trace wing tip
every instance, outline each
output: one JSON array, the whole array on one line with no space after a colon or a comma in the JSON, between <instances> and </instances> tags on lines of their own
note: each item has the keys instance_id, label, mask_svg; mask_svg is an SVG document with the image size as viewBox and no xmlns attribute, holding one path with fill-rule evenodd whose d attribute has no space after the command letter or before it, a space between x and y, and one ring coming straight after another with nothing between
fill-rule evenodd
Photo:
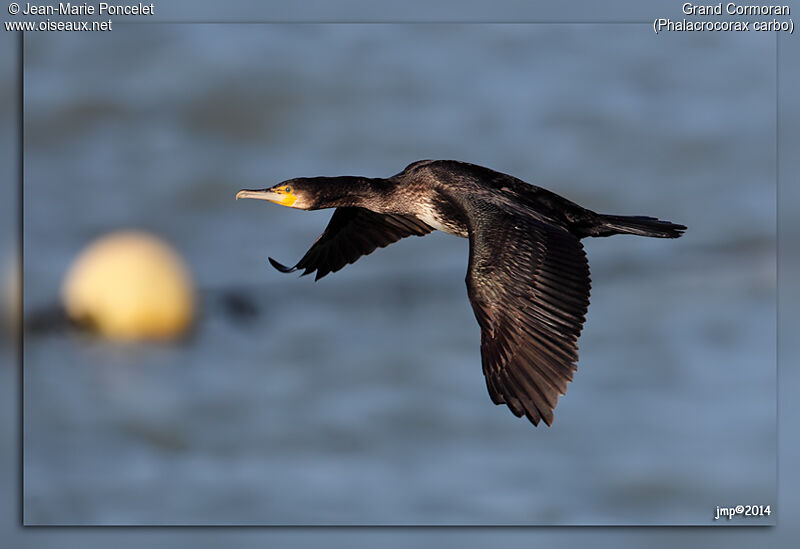
<instances>
[{"instance_id":1,"label":"wing tip","mask_svg":"<svg viewBox=\"0 0 800 549\"><path fill-rule=\"evenodd\" d=\"M268 256L269 263L277 270L283 273L289 273L294 272L297 268L296 266L291 268L284 265L272 258Z\"/></svg>"},{"instance_id":2,"label":"wing tip","mask_svg":"<svg viewBox=\"0 0 800 549\"><path fill-rule=\"evenodd\" d=\"M544 423L547 427L551 427L554 420L553 409L547 409L543 411L539 407L534 405L532 409L528 407L525 408L524 416L536 427L538 427L540 422Z\"/></svg>"}]
</instances>

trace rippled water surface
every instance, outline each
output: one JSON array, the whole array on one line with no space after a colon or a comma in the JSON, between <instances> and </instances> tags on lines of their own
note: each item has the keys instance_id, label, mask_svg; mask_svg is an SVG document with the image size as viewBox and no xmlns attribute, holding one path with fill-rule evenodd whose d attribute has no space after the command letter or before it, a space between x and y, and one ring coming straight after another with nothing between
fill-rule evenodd
<instances>
[{"instance_id":1,"label":"rippled water surface","mask_svg":"<svg viewBox=\"0 0 800 549\"><path fill-rule=\"evenodd\" d=\"M108 35L30 34L25 41L25 150L24 213L25 299L29 314L53 305L68 262L91 238L123 226L158 232L184 254L200 288L202 314L192 338L175 345L116 345L74 332L53 330L27 335L24 353L24 520L32 524L710 524L716 505L775 503L775 43L772 35L742 34L653 35L644 25L151 25L121 25ZM585 241L593 276L592 302L580 344L579 372L556 410L554 426L536 428L490 402L481 372L478 328L466 296L467 241L439 233L400 242L318 282L279 274L265 262L268 254L288 264L300 257L326 224L330 212L299 212L260 202L234 202L234 192L301 175L389 175L420 158L451 158L482 164L543 186L597 211L658 216L688 225L686 236L674 241L625 237Z\"/></svg>"}]
</instances>

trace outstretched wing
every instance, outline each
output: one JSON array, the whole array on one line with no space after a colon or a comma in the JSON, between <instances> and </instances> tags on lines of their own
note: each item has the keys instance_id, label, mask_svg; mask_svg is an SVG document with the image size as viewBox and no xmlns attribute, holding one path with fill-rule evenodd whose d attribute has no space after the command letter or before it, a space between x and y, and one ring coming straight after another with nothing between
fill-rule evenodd
<instances>
[{"instance_id":1,"label":"outstretched wing","mask_svg":"<svg viewBox=\"0 0 800 549\"><path fill-rule=\"evenodd\" d=\"M391 214L381 214L359 207L339 207L335 211L326 229L294 267L287 267L271 258L268 259L274 267L282 272L292 272L299 269L304 269L303 276L316 271L315 281L331 272L336 272L348 264L353 263L360 257L371 253L378 247L384 247L405 237L413 235L423 236L435 230L415 217Z\"/></svg>"},{"instance_id":2,"label":"outstretched wing","mask_svg":"<svg viewBox=\"0 0 800 549\"><path fill-rule=\"evenodd\" d=\"M475 222L470 233L470 262L466 280L470 299L481 330L481 347L483 370L491 399L497 404L506 404L517 417L525 416L536 426L541 419L550 426L559 394L565 394L567 385L577 367L577 343L589 304L590 280L588 263L580 240L565 229L532 219L498 211L488 213Z\"/></svg>"}]
</instances>

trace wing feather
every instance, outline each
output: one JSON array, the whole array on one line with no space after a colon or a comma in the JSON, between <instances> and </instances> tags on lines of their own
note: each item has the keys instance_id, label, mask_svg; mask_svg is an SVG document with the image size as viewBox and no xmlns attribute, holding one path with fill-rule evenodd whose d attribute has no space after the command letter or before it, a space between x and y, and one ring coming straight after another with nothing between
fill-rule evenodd
<instances>
[{"instance_id":1,"label":"wing feather","mask_svg":"<svg viewBox=\"0 0 800 549\"><path fill-rule=\"evenodd\" d=\"M269 257L270 263L281 272L292 272L298 270L303 270L301 277L316 272L315 281L332 272L336 272L348 264L354 263L361 256L371 254L377 247L384 247L405 237L413 235L423 236L435 230L415 217L392 214L381 214L359 207L341 207L336 209L326 229L294 267L289 268Z\"/></svg>"},{"instance_id":2,"label":"wing feather","mask_svg":"<svg viewBox=\"0 0 800 549\"><path fill-rule=\"evenodd\" d=\"M497 404L506 404L517 417L525 416L536 425L542 420L550 426L559 395L564 395L577 367L577 343L589 304L590 280L588 264L583 248L578 238L562 227L512 213L490 209L470 224L470 263L467 275L468 293L481 330L481 347L483 370L491 400Z\"/></svg>"}]
</instances>

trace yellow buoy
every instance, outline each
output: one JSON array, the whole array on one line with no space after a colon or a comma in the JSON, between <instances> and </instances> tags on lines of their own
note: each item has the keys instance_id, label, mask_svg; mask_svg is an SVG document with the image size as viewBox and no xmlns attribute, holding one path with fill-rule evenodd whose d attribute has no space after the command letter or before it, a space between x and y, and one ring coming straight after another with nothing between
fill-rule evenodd
<instances>
[{"instance_id":1,"label":"yellow buoy","mask_svg":"<svg viewBox=\"0 0 800 549\"><path fill-rule=\"evenodd\" d=\"M70 267L62 287L62 301L67 315L77 322L91 326L101 334L116 340L172 339L182 334L190 327L194 314L194 290L190 275L176 252L155 236L140 231L121 231L100 238L83 250Z\"/></svg>"}]
</instances>

